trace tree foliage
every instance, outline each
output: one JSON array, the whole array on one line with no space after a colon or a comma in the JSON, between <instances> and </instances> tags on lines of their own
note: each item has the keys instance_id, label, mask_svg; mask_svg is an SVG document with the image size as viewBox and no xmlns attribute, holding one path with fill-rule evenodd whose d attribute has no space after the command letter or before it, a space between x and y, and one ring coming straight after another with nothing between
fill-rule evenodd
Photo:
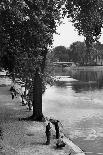
<instances>
[{"instance_id":1,"label":"tree foliage","mask_svg":"<svg viewBox=\"0 0 103 155\"><path fill-rule=\"evenodd\" d=\"M61 61L59 62L67 61L65 62L69 61L69 50L66 50L68 49L64 46L57 46L52 50L51 54L53 58L53 61Z\"/></svg>"},{"instance_id":2,"label":"tree foliage","mask_svg":"<svg viewBox=\"0 0 103 155\"><path fill-rule=\"evenodd\" d=\"M103 1L101 0L67 0L66 7L68 13L68 17L71 17L71 21L73 22L75 27L78 31L78 33L84 35L85 37L90 36L95 39L100 35L101 31L101 29L103 21Z\"/></svg>"},{"instance_id":3,"label":"tree foliage","mask_svg":"<svg viewBox=\"0 0 103 155\"><path fill-rule=\"evenodd\" d=\"M70 46L70 54L69 56L71 60L72 61L79 64L80 65L100 65L101 61L102 63L103 57L103 44L99 43L100 42L94 43L93 42L93 47L90 54L91 60L91 62L87 63L85 58L86 56L86 48L87 50L85 42L80 42L79 41L72 43Z\"/></svg>"},{"instance_id":4,"label":"tree foliage","mask_svg":"<svg viewBox=\"0 0 103 155\"><path fill-rule=\"evenodd\" d=\"M86 50L86 46L84 42L80 42L79 41L72 43L70 46L70 57L72 61L81 65L84 65L85 63Z\"/></svg>"},{"instance_id":5,"label":"tree foliage","mask_svg":"<svg viewBox=\"0 0 103 155\"><path fill-rule=\"evenodd\" d=\"M1 41L0 48L2 52L1 56L3 61L2 62L5 68L10 70L10 72L13 71L22 78L27 77L31 78L34 74L36 67L40 68L39 69L39 72L43 73L44 68L45 64L46 55L48 50L48 46L52 44L53 37L53 33L57 32L56 31L56 21L60 21L60 11L61 9L62 1L53 1L55 0L50 1L46 0L47 1L41 0L43 1L35 0L36 1L24 0L20 1L20 0L15 1L15 0L11 1L7 0L2 0L2 1L0 5L0 17L1 21L0 28L0 39ZM11 56L12 54L13 58Z\"/></svg>"},{"instance_id":6,"label":"tree foliage","mask_svg":"<svg viewBox=\"0 0 103 155\"><path fill-rule=\"evenodd\" d=\"M30 85L30 80L33 86L33 109L38 116L42 115L42 102L41 87L43 82L44 72L46 57L48 51L48 47L52 44L53 37L53 33L57 32L56 31L56 27L57 21L59 21L61 17L60 16L61 6L64 2L62 0L58 1L59 0L16 0L18 1L12 0L1 0L0 5L0 46L2 62L3 66L11 72L16 74L15 75L15 76L21 78L24 82L28 82ZM39 111L39 105L41 109ZM37 85L35 84L37 81ZM39 81L36 80L39 79ZM37 90L34 89L36 88ZM36 109L37 111L34 110Z\"/></svg>"},{"instance_id":7,"label":"tree foliage","mask_svg":"<svg viewBox=\"0 0 103 155\"><path fill-rule=\"evenodd\" d=\"M87 47L86 56L87 62L90 58L90 53L92 49L92 43L98 40L101 34L101 30L103 22L103 1L101 0L67 0L66 3L66 8L65 12L67 13L68 18L70 18L73 23L75 27L78 31L79 35L82 34L85 38L85 42Z\"/></svg>"}]
</instances>

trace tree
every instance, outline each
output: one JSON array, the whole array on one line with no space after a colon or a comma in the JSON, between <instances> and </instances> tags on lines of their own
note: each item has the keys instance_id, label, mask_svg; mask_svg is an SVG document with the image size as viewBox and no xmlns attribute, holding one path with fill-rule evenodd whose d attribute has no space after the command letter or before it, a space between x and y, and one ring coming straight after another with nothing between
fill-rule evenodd
<instances>
[{"instance_id":1,"label":"tree","mask_svg":"<svg viewBox=\"0 0 103 155\"><path fill-rule=\"evenodd\" d=\"M95 60L97 65L103 65L103 44L102 44L99 42L98 42L94 44L95 54Z\"/></svg>"},{"instance_id":2,"label":"tree","mask_svg":"<svg viewBox=\"0 0 103 155\"><path fill-rule=\"evenodd\" d=\"M85 64L85 58L86 50L86 46L84 42L80 42L79 41L72 43L70 46L71 56L71 60L76 63L80 63L78 64L83 65Z\"/></svg>"},{"instance_id":3,"label":"tree","mask_svg":"<svg viewBox=\"0 0 103 155\"><path fill-rule=\"evenodd\" d=\"M66 8L65 12L68 14L68 18L70 18L74 25L74 26L78 31L79 35L81 35L82 34L85 38L86 48L87 46L86 55L86 60L87 62L90 61L90 53L92 48L92 44L93 42L98 40L100 36L101 32L102 25L103 21L103 1L101 0L67 0L66 3Z\"/></svg>"},{"instance_id":4,"label":"tree","mask_svg":"<svg viewBox=\"0 0 103 155\"><path fill-rule=\"evenodd\" d=\"M67 51L66 47L62 46L58 46L54 48L52 52L53 54L53 56L55 60L53 61L59 60L57 61L63 62L64 61L68 61L69 59L68 51Z\"/></svg>"},{"instance_id":5,"label":"tree","mask_svg":"<svg viewBox=\"0 0 103 155\"><path fill-rule=\"evenodd\" d=\"M2 58L4 59L3 64L3 66L9 70L12 74L12 76L14 72L16 77L20 77L22 80L31 82L33 86L33 114L31 118L41 121L43 117L42 110L42 86L45 66L47 51L48 53L48 48L52 43L53 35L56 31L56 21L59 21L61 17L60 16L61 6L63 3L63 1L54 0L48 1L50 0L16 0L18 1L12 0L2 0L0 3L0 48L2 52ZM15 63L11 64L12 67L9 66L11 55L13 55L13 59ZM6 59L8 59L8 64L6 64Z\"/></svg>"}]
</instances>

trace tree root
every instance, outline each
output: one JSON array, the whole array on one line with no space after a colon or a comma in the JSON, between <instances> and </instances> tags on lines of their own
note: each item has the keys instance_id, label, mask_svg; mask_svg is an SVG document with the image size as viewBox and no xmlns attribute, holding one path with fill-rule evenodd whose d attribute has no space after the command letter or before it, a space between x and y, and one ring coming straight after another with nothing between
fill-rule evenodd
<instances>
[{"instance_id":1,"label":"tree root","mask_svg":"<svg viewBox=\"0 0 103 155\"><path fill-rule=\"evenodd\" d=\"M43 115L38 117L33 115L32 115L29 117L23 118L19 118L19 121L23 121L21 120L28 121L32 121L45 122L46 121L44 116Z\"/></svg>"}]
</instances>

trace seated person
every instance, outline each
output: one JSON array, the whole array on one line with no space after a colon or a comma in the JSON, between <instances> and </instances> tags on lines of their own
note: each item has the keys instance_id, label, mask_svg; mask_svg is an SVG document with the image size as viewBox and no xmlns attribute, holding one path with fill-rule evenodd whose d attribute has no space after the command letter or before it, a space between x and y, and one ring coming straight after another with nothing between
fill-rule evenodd
<instances>
[{"instance_id":1,"label":"seated person","mask_svg":"<svg viewBox=\"0 0 103 155\"><path fill-rule=\"evenodd\" d=\"M57 141L56 145L58 149L59 148L65 147L66 144L65 144L63 140L63 136L61 136Z\"/></svg>"}]
</instances>

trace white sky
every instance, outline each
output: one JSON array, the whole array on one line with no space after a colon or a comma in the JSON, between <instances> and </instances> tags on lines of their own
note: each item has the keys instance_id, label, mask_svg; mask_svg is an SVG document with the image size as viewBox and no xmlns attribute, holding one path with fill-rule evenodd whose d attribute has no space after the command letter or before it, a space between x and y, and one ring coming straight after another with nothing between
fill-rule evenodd
<instances>
[{"instance_id":1,"label":"white sky","mask_svg":"<svg viewBox=\"0 0 103 155\"><path fill-rule=\"evenodd\" d=\"M54 38L53 47L60 46L61 45L67 47L69 47L73 42L80 41L84 41L84 37L83 36L79 36L77 31L75 29L71 22L68 22L66 18L65 21L64 19L65 24L61 24L57 29L57 32L61 35L55 34L54 33ZM102 34L100 40L101 43L103 43L103 31L102 29Z\"/></svg>"}]
</instances>

